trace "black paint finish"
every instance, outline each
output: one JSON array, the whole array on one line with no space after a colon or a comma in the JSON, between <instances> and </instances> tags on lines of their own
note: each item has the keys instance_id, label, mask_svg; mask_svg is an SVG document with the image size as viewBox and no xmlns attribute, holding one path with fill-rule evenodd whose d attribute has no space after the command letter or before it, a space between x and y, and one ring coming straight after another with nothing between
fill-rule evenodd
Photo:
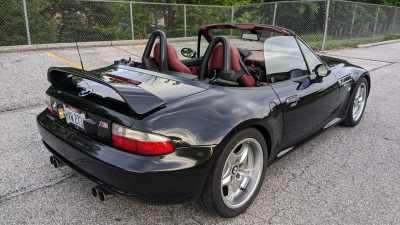
<instances>
[{"instance_id":1,"label":"black paint finish","mask_svg":"<svg viewBox=\"0 0 400 225\"><path fill-rule=\"evenodd\" d=\"M325 77L323 77L321 82L316 82L315 79L308 77L276 83L272 87L280 98L281 105L284 116L284 129L282 145L290 145L297 142L314 131L314 129L328 118L334 111L336 107L339 94L339 88L336 77L332 75ZM299 99L295 102L289 103L285 102L291 98L291 97ZM306 82L307 87L303 88Z\"/></svg>"},{"instance_id":2,"label":"black paint finish","mask_svg":"<svg viewBox=\"0 0 400 225\"><path fill-rule=\"evenodd\" d=\"M313 74L274 84L263 83L255 87L235 87L217 86L198 80L196 76L168 71L162 73L117 64L104 68L88 72L63 68L51 68L63 72L56 76L48 76L53 85L47 90L47 94L53 97L58 104L68 104L75 108L87 112L87 117L95 122L104 121L110 124L116 123L139 130L163 135L171 139L177 150L172 153L160 156L146 156L127 152L112 146L111 139L111 131L99 130L94 135L77 130L51 114L47 108L37 118L37 124L45 146L56 156L72 168L112 192L124 196L138 198L145 201L175 203L196 200L200 194L215 160L219 155L221 147L234 133L250 126L260 131L266 139L269 155L268 164L275 162L280 151L291 148L295 149L324 130L324 126L337 117L343 119L350 105L349 99L358 80L362 77L370 78L367 71L342 60L324 56L319 56L331 69L331 74L325 77L317 77ZM107 77L108 73L141 82L138 86ZM154 96L164 102L160 107L155 106L149 101L143 101L143 96ZM93 93L85 97L78 97L78 92L88 88L93 89ZM351 76L351 81L342 84L342 79ZM146 104L149 110L138 110ZM128 106L125 102L130 99Z\"/></svg>"},{"instance_id":3,"label":"black paint finish","mask_svg":"<svg viewBox=\"0 0 400 225\"><path fill-rule=\"evenodd\" d=\"M209 170L210 158L215 150L215 146L204 146L185 148L180 148L170 154L163 156L145 156L128 153L97 142L73 129L53 118L47 109L38 116L38 126L45 146L56 156L73 169L90 179L106 188L110 191L123 196L139 198L139 200L154 201L160 201L168 203L176 203L188 201L196 199L202 189L198 189L204 184Z\"/></svg>"}]
</instances>

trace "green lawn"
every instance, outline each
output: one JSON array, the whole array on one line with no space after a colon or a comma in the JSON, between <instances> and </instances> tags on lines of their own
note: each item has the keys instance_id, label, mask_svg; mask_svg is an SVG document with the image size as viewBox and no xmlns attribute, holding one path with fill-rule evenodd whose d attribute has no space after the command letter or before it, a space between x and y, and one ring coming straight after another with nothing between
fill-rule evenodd
<instances>
[{"instance_id":1,"label":"green lawn","mask_svg":"<svg viewBox=\"0 0 400 225\"><path fill-rule=\"evenodd\" d=\"M328 50L340 47L356 47L356 45L363 44L371 43L381 41L400 39L400 33L397 33L393 35L381 34L376 34L373 42L372 38L372 34L368 37L352 38L350 41L350 45L347 37L342 37L340 38L332 36L328 36L325 43L325 49L323 50ZM311 46L315 46L320 48L322 44L322 34L314 34L312 35L302 35L301 37L305 42L306 40L307 44Z\"/></svg>"}]
</instances>

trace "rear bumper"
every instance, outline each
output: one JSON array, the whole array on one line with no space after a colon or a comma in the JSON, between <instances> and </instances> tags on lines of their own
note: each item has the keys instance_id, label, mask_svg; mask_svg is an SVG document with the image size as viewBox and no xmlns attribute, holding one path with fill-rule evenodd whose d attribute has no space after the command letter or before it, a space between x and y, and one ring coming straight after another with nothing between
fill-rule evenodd
<instances>
[{"instance_id":1,"label":"rear bumper","mask_svg":"<svg viewBox=\"0 0 400 225\"><path fill-rule=\"evenodd\" d=\"M215 152L215 146L208 146L180 148L170 154L162 156L145 156L125 152L96 141L88 136L80 132L75 130L52 116L47 109L37 116L37 124L44 144L49 150L53 154L74 170L113 193L119 195L143 201L155 203L178 203L196 200L200 195L212 166L213 157L213 152Z\"/></svg>"}]
</instances>

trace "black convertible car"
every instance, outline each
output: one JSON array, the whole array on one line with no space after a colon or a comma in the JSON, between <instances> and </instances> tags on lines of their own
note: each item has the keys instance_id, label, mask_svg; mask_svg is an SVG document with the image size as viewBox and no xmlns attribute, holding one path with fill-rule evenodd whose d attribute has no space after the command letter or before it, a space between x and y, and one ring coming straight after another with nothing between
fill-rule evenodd
<instances>
[{"instance_id":1,"label":"black convertible car","mask_svg":"<svg viewBox=\"0 0 400 225\"><path fill-rule=\"evenodd\" d=\"M362 118L370 88L370 75L366 70L342 60L318 55L298 36L292 31L281 27L253 24L218 24L205 26L199 29L197 51L182 47L181 54L189 59L180 60L174 46L168 42L163 32L155 31L149 39L141 61L121 60L110 66L88 72L72 68L49 68L47 78L51 85L46 92L47 109L38 115L37 122L44 144L52 154L50 161L56 167L67 165L97 184L92 190L93 195L103 201L115 195L156 203L177 203L197 200L205 209L225 217L235 216L246 210L260 191L267 166L281 158L321 132L339 123L348 126L356 126Z\"/></svg>"}]
</instances>

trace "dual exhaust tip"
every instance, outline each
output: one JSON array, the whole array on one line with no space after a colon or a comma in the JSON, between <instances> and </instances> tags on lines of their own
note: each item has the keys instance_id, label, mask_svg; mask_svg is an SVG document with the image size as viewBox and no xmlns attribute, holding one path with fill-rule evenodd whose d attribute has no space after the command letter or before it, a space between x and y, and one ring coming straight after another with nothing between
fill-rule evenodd
<instances>
[{"instance_id":1,"label":"dual exhaust tip","mask_svg":"<svg viewBox=\"0 0 400 225\"><path fill-rule=\"evenodd\" d=\"M92 194L94 197L98 197L102 203L103 202L106 201L114 197L114 196L105 189L99 186L96 186L92 188ZM59 159L55 156L51 156L50 158L50 162L54 167L55 168L59 168L65 166L65 163L64 163Z\"/></svg>"},{"instance_id":2,"label":"dual exhaust tip","mask_svg":"<svg viewBox=\"0 0 400 225\"><path fill-rule=\"evenodd\" d=\"M93 197L98 197L101 202L107 201L108 200L114 197L114 195L113 195L103 188L99 186L96 186L92 188L92 193Z\"/></svg>"},{"instance_id":3,"label":"dual exhaust tip","mask_svg":"<svg viewBox=\"0 0 400 225\"><path fill-rule=\"evenodd\" d=\"M59 168L65 166L65 163L64 163L55 156L51 156L50 158L50 162L54 167L55 168Z\"/></svg>"}]
</instances>

